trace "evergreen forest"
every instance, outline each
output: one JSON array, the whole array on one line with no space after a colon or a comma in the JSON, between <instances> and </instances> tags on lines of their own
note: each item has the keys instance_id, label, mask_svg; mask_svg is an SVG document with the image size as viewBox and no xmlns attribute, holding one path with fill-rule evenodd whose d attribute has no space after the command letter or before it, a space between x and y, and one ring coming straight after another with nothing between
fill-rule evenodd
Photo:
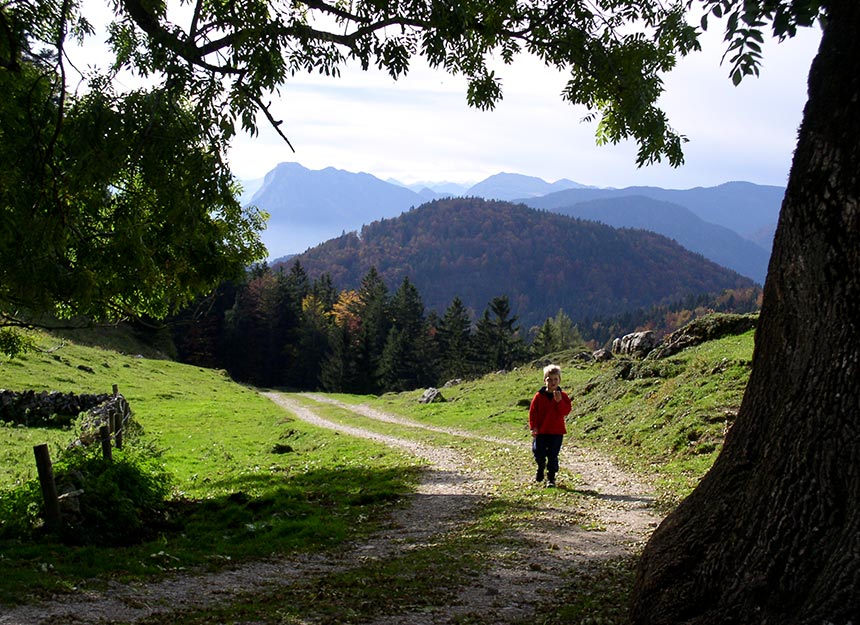
<instances>
[{"instance_id":1,"label":"evergreen forest","mask_svg":"<svg viewBox=\"0 0 860 625\"><path fill-rule=\"evenodd\" d=\"M441 314L426 308L422 295L408 276L391 290L374 266L363 276L357 288L338 289L328 272L312 280L299 259L288 265L255 265L242 281L225 282L211 295L171 319L168 325L181 362L227 370L234 379L260 386L370 394L442 385L452 379L476 377L486 372L509 370L525 362L564 350L591 351L607 345L613 338L638 329L652 329L659 337L709 312L749 312L759 309L761 292L756 287L690 296L669 304L638 309L612 316L584 318L574 321L562 307L536 325L524 326L512 309L508 294L499 293L489 299L480 315L476 315L455 295Z\"/></svg>"}]
</instances>

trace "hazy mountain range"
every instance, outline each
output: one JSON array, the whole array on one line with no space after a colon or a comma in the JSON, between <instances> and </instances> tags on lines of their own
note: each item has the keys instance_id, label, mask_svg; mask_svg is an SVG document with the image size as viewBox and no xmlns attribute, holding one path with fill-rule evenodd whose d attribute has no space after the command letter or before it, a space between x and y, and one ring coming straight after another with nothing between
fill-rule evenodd
<instances>
[{"instance_id":1,"label":"hazy mountain range","mask_svg":"<svg viewBox=\"0 0 860 625\"><path fill-rule=\"evenodd\" d=\"M630 187L619 189L606 189L590 188L570 189L546 195L540 198L522 198L527 204L534 207L560 211L577 204L596 199L615 199L633 196L647 197L686 208L702 220L728 228L746 239L754 241L769 252L784 193L784 187L758 185L747 182L728 182L714 187L700 187L684 190L665 189L657 187Z\"/></svg>"},{"instance_id":2,"label":"hazy mountain range","mask_svg":"<svg viewBox=\"0 0 860 625\"><path fill-rule=\"evenodd\" d=\"M497 174L466 188L454 183L421 183L407 186L395 181L385 181L365 173L353 173L335 169L310 170L296 163L281 163L260 181L246 182L246 197L258 186L248 202L270 213L269 225L262 237L273 259L292 255L381 219L391 219L430 200L453 196L517 201L532 207L599 222L616 227L645 229L670 237L686 248L762 284L766 274L772 238L784 191L782 187L756 185L748 182L732 182L714 187L674 190L655 187L631 187L623 189L603 189L590 187L565 179L550 183L539 178L510 173Z\"/></svg>"}]
</instances>

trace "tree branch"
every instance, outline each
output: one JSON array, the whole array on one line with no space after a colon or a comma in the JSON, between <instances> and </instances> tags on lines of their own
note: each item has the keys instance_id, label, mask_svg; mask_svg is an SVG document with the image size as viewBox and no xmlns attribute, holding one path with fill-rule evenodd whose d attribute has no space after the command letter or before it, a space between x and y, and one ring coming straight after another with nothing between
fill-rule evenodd
<instances>
[{"instance_id":1,"label":"tree branch","mask_svg":"<svg viewBox=\"0 0 860 625\"><path fill-rule=\"evenodd\" d=\"M289 140L280 128L283 122L282 120L277 120L274 118L269 110L269 105L265 105L257 94L252 93L242 86L242 89L264 114L272 127L287 144L293 153L295 153L295 149Z\"/></svg>"},{"instance_id":2,"label":"tree branch","mask_svg":"<svg viewBox=\"0 0 860 625\"><path fill-rule=\"evenodd\" d=\"M342 19L358 23L370 21L366 18L363 18L357 15L347 11L318 0L298 0L303 4L309 8L318 10L322 12L331 14L341 18Z\"/></svg>"}]
</instances>

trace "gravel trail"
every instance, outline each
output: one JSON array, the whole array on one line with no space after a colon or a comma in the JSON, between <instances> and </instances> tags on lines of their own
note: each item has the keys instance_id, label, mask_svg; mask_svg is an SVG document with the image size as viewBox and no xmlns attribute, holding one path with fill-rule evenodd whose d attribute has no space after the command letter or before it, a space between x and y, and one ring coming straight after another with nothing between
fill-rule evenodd
<instances>
[{"instance_id":1,"label":"gravel trail","mask_svg":"<svg viewBox=\"0 0 860 625\"><path fill-rule=\"evenodd\" d=\"M8 608L0 612L0 625L52 625L132 623L154 615L169 615L235 601L311 578L320 578L361 565L369 559L391 558L427 544L463 523L492 496L494 477L470 468L469 461L454 450L338 423L319 416L313 409L282 393L266 392L266 396L301 420L348 435L372 440L406 451L429 465L407 507L395 511L383 530L358 544L346 545L336 554L316 554L246 564L213 574L179 574L155 583L114 584L108 592L80 591L39 604ZM589 531L573 524L570 519L582 514L582 497L570 497L571 504L556 504L538 511L539 524L515 538L527 548L511 552L510 547L499 547L488 570L464 585L451 605L377 618L373 625L424 625L450 623L474 613L499 624L533 616L537 605L560 587L563 573L571 568L626 554L646 539L659 519L649 509L650 500L643 485L598 454L568 444L562 458L565 468L580 476L577 491L587 494L588 514L595 518L600 531ZM370 419L512 446L524 446L521 442L477 436L468 432L427 425L361 405L346 404L322 395L304 394L316 402L332 403Z\"/></svg>"}]
</instances>

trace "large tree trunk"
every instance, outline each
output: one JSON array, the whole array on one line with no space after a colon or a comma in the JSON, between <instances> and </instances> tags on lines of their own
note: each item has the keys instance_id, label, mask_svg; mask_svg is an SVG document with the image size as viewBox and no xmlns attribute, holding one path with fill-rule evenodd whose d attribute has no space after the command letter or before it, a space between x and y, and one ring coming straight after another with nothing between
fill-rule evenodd
<instances>
[{"instance_id":1,"label":"large tree trunk","mask_svg":"<svg viewBox=\"0 0 860 625\"><path fill-rule=\"evenodd\" d=\"M752 373L739 415L715 464L698 487L658 528L643 553L634 591L632 621L638 624L835 624L860 623L860 320L860 70L860 1L831 0L820 49L809 74L809 96L774 245L757 334Z\"/></svg>"}]
</instances>

